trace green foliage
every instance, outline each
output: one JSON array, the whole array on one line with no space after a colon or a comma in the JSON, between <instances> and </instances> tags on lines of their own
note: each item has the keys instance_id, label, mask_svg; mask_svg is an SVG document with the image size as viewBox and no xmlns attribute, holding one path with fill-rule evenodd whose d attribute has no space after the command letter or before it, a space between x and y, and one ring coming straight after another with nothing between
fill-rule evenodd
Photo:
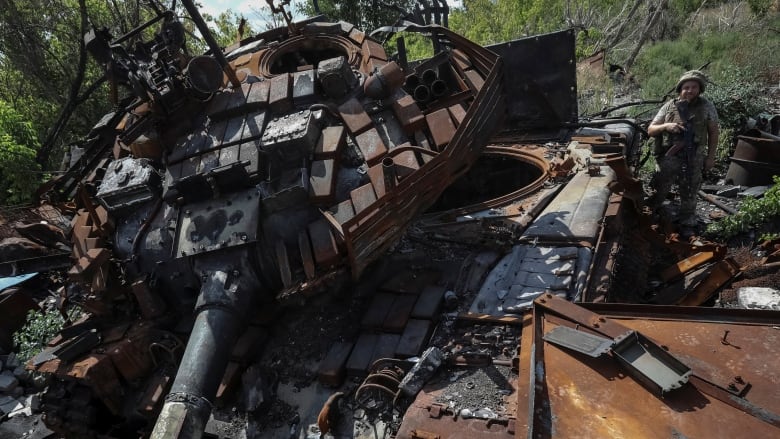
<instances>
[{"instance_id":1,"label":"green foliage","mask_svg":"<svg viewBox=\"0 0 780 439\"><path fill-rule=\"evenodd\" d=\"M433 56L433 45L430 39L421 34L413 32L400 32L393 35L385 44L385 48L388 54L391 54L397 52L397 39L403 37L403 39L407 54L407 60L412 61L426 59Z\"/></svg>"},{"instance_id":2,"label":"green foliage","mask_svg":"<svg viewBox=\"0 0 780 439\"><path fill-rule=\"evenodd\" d=\"M415 0L387 0L380 2L372 0L318 0L320 12L333 21L342 20L350 23L367 32L382 26L393 25L401 18L414 10ZM299 2L298 11L307 17L316 15L313 2ZM392 7L385 6L390 4Z\"/></svg>"},{"instance_id":3,"label":"green foliage","mask_svg":"<svg viewBox=\"0 0 780 439\"><path fill-rule=\"evenodd\" d=\"M228 47L238 41L238 32L241 21L243 17L230 10L220 13L217 17L213 17L207 14L203 14L204 21L212 23L211 30L213 35L220 47ZM245 37L256 33L247 21L244 26L243 33Z\"/></svg>"},{"instance_id":4,"label":"green foliage","mask_svg":"<svg viewBox=\"0 0 780 439\"><path fill-rule=\"evenodd\" d=\"M462 7L451 10L449 21L451 29L480 44L486 45L509 41L526 36L564 29L569 27L564 17L564 2L560 0L547 1L543 0L463 0Z\"/></svg>"},{"instance_id":5,"label":"green foliage","mask_svg":"<svg viewBox=\"0 0 780 439\"><path fill-rule=\"evenodd\" d=\"M64 320L60 314L56 312L43 312L32 310L28 312L26 324L12 335L20 359L25 362L32 358L43 350L47 342L56 336L63 326Z\"/></svg>"},{"instance_id":6,"label":"green foliage","mask_svg":"<svg viewBox=\"0 0 780 439\"><path fill-rule=\"evenodd\" d=\"M767 14L770 10L775 0L746 0L750 8L751 12L758 16L763 16Z\"/></svg>"},{"instance_id":7,"label":"green foliage","mask_svg":"<svg viewBox=\"0 0 780 439\"><path fill-rule=\"evenodd\" d=\"M30 122L23 120L22 116L4 101L0 99L0 186L2 190L0 194L0 205L19 204L28 201L35 187L40 181L40 168L35 160L38 144L34 127Z\"/></svg>"},{"instance_id":8,"label":"green foliage","mask_svg":"<svg viewBox=\"0 0 780 439\"><path fill-rule=\"evenodd\" d=\"M766 192L762 198L749 198L743 201L737 213L726 217L715 223L711 223L708 227L706 232L710 235L723 239L727 239L746 231L753 230L767 224L776 224L780 219L780 176L773 176L774 185Z\"/></svg>"},{"instance_id":9,"label":"green foliage","mask_svg":"<svg viewBox=\"0 0 780 439\"><path fill-rule=\"evenodd\" d=\"M729 128L736 129L741 128L748 117L754 116L768 108L770 104L764 92L763 85L757 81L756 76L748 67L730 66L720 72L718 81L707 90L707 94L717 108L722 125Z\"/></svg>"}]
</instances>

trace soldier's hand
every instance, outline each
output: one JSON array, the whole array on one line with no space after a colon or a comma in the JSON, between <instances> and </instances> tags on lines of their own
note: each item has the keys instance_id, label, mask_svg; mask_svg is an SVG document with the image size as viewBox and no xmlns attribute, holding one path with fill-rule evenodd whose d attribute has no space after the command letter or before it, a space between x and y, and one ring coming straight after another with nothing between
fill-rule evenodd
<instances>
[{"instance_id":1,"label":"soldier's hand","mask_svg":"<svg viewBox=\"0 0 780 439\"><path fill-rule=\"evenodd\" d=\"M679 123L670 122L665 124L665 129L667 132L674 133L679 133L685 130L685 128L683 124Z\"/></svg>"}]
</instances>

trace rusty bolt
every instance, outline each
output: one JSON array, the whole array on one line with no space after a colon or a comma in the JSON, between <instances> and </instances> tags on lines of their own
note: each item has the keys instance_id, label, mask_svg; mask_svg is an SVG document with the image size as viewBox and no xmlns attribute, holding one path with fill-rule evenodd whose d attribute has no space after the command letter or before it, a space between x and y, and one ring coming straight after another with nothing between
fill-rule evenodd
<instances>
[{"instance_id":1,"label":"rusty bolt","mask_svg":"<svg viewBox=\"0 0 780 439\"><path fill-rule=\"evenodd\" d=\"M593 324L592 322L592 326L595 328L601 327L600 326L598 322L594 322Z\"/></svg>"},{"instance_id":2,"label":"rusty bolt","mask_svg":"<svg viewBox=\"0 0 780 439\"><path fill-rule=\"evenodd\" d=\"M547 293L545 296L548 298L552 298L554 296L550 293Z\"/></svg>"},{"instance_id":3,"label":"rusty bolt","mask_svg":"<svg viewBox=\"0 0 780 439\"><path fill-rule=\"evenodd\" d=\"M744 379L740 376L735 376L734 379L735 382L739 384L743 384L745 383Z\"/></svg>"},{"instance_id":4,"label":"rusty bolt","mask_svg":"<svg viewBox=\"0 0 780 439\"><path fill-rule=\"evenodd\" d=\"M600 317L599 316L598 321L604 323L602 322L606 322L606 319L604 317Z\"/></svg>"}]
</instances>

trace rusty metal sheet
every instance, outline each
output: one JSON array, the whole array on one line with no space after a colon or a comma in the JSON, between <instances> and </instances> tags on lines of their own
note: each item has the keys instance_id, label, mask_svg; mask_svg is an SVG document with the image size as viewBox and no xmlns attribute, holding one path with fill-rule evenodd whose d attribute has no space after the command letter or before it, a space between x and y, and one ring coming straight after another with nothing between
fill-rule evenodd
<instances>
[{"instance_id":1,"label":"rusty metal sheet","mask_svg":"<svg viewBox=\"0 0 780 439\"><path fill-rule=\"evenodd\" d=\"M280 115L292 109L293 104L292 100L290 75L287 72L274 77L270 81L269 97L268 102L270 108L275 114Z\"/></svg>"},{"instance_id":2,"label":"rusty metal sheet","mask_svg":"<svg viewBox=\"0 0 780 439\"><path fill-rule=\"evenodd\" d=\"M504 60L505 94L507 105L506 113L507 123L503 126L508 130L518 130L540 128L555 126L565 122L576 122L578 118L575 41L577 33L571 29L529 37L486 47Z\"/></svg>"},{"instance_id":3,"label":"rusty metal sheet","mask_svg":"<svg viewBox=\"0 0 780 439\"><path fill-rule=\"evenodd\" d=\"M383 141L376 128L372 128L356 136L355 140L369 167L379 163L384 155L387 153L387 147Z\"/></svg>"},{"instance_id":4,"label":"rusty metal sheet","mask_svg":"<svg viewBox=\"0 0 780 439\"><path fill-rule=\"evenodd\" d=\"M425 126L425 118L420 108L412 96L404 93L403 96L395 98L392 103L392 110L402 127L405 133L411 135Z\"/></svg>"},{"instance_id":5,"label":"rusty metal sheet","mask_svg":"<svg viewBox=\"0 0 780 439\"><path fill-rule=\"evenodd\" d=\"M350 192L350 197L356 214L358 214L371 206L377 199L377 198L371 183L359 187Z\"/></svg>"},{"instance_id":6,"label":"rusty metal sheet","mask_svg":"<svg viewBox=\"0 0 780 439\"><path fill-rule=\"evenodd\" d=\"M64 374L73 378L82 378L89 382L96 396L115 414L121 413L121 398L122 394L115 368L109 356L101 354L91 354L84 359L73 364Z\"/></svg>"},{"instance_id":7,"label":"rusty metal sheet","mask_svg":"<svg viewBox=\"0 0 780 439\"><path fill-rule=\"evenodd\" d=\"M356 28L354 28L350 30L349 34L349 38L353 41L358 44L362 44L366 38L365 33Z\"/></svg>"},{"instance_id":8,"label":"rusty metal sheet","mask_svg":"<svg viewBox=\"0 0 780 439\"><path fill-rule=\"evenodd\" d=\"M372 125L372 121L366 112L362 104L356 98L351 98L337 108L348 130L354 135L362 133Z\"/></svg>"},{"instance_id":9,"label":"rusty metal sheet","mask_svg":"<svg viewBox=\"0 0 780 439\"><path fill-rule=\"evenodd\" d=\"M484 79L479 72L473 69L469 69L464 72L465 80L469 86L474 92L478 92L484 85Z\"/></svg>"},{"instance_id":10,"label":"rusty metal sheet","mask_svg":"<svg viewBox=\"0 0 780 439\"><path fill-rule=\"evenodd\" d=\"M376 197L379 198L383 197L387 192L383 165L380 163L371 167L370 167L367 173L374 189L376 194Z\"/></svg>"},{"instance_id":11,"label":"rusty metal sheet","mask_svg":"<svg viewBox=\"0 0 780 439\"><path fill-rule=\"evenodd\" d=\"M312 162L309 180L309 196L312 202L319 204L326 204L332 202L335 194L336 172L336 161L331 159L329 160L317 160Z\"/></svg>"},{"instance_id":12,"label":"rusty metal sheet","mask_svg":"<svg viewBox=\"0 0 780 439\"><path fill-rule=\"evenodd\" d=\"M471 62L468 56L459 49L454 49L451 51L452 59L456 65L463 70L465 70L471 67Z\"/></svg>"},{"instance_id":13,"label":"rusty metal sheet","mask_svg":"<svg viewBox=\"0 0 780 439\"><path fill-rule=\"evenodd\" d=\"M721 322L696 321L654 318L652 306L622 305L613 307L623 316L610 316L611 304L598 304L605 321L601 321L575 309L576 305L556 302L553 310L535 308L533 318L525 317L523 330L518 387L518 406L529 413L528 417L518 416L518 435L524 437L744 437L745 430L758 437L776 435L777 429L759 415L751 415L749 411L758 407L770 413L780 413L780 395L776 392L780 379L768 365L772 363L780 351L780 336L771 324L762 324L760 319L752 324L729 322L733 310L719 310ZM689 384L660 398L653 395L634 380L622 374L617 362L607 356L595 359L575 357L559 348L541 341L541 334L562 324L573 325L572 315L578 316L574 320L585 323L599 333L610 333L615 329L628 327L641 333L658 343L693 369L695 376ZM702 378L725 390L736 377L751 385L748 391L740 390L745 399L732 395L723 399L734 399L750 403L741 408L725 403L697 382ZM690 307L684 310L689 314L712 314L712 309ZM723 334L728 331L728 343L722 343ZM567 318L556 318L549 311ZM652 318L645 318L646 311Z\"/></svg>"},{"instance_id":14,"label":"rusty metal sheet","mask_svg":"<svg viewBox=\"0 0 780 439\"><path fill-rule=\"evenodd\" d=\"M739 266L732 258L727 258L718 262L707 278L703 281L689 294L680 300L677 304L681 306L698 306L705 302L716 293L719 288L736 275L742 271Z\"/></svg>"},{"instance_id":15,"label":"rusty metal sheet","mask_svg":"<svg viewBox=\"0 0 780 439\"><path fill-rule=\"evenodd\" d=\"M85 280L101 266L108 261L110 255L110 251L104 248L88 250L86 256L80 258L68 273L70 279L76 281Z\"/></svg>"},{"instance_id":16,"label":"rusty metal sheet","mask_svg":"<svg viewBox=\"0 0 780 439\"><path fill-rule=\"evenodd\" d=\"M333 206L329 209L334 219L340 224L344 223L350 219L355 215L355 210L351 200L347 199Z\"/></svg>"},{"instance_id":17,"label":"rusty metal sheet","mask_svg":"<svg viewBox=\"0 0 780 439\"><path fill-rule=\"evenodd\" d=\"M216 393L215 399L218 404L224 404L227 399L233 397L235 389L238 385L241 375L245 368L239 363L231 360L227 365L224 373Z\"/></svg>"},{"instance_id":18,"label":"rusty metal sheet","mask_svg":"<svg viewBox=\"0 0 780 439\"><path fill-rule=\"evenodd\" d=\"M388 61L372 57L371 58L367 58L361 67L363 68L360 70L369 75L370 75L379 70L388 63Z\"/></svg>"},{"instance_id":19,"label":"rusty metal sheet","mask_svg":"<svg viewBox=\"0 0 780 439\"><path fill-rule=\"evenodd\" d=\"M143 414L151 414L159 407L158 404L167 393L169 386L172 381L172 377L163 368L162 370L157 371L148 384L137 406L137 410Z\"/></svg>"},{"instance_id":20,"label":"rusty metal sheet","mask_svg":"<svg viewBox=\"0 0 780 439\"><path fill-rule=\"evenodd\" d=\"M452 118L458 126L462 123L466 116L466 110L462 104L456 104L449 107L448 106L448 110Z\"/></svg>"},{"instance_id":21,"label":"rusty metal sheet","mask_svg":"<svg viewBox=\"0 0 780 439\"><path fill-rule=\"evenodd\" d=\"M149 346L153 340L152 340L150 331L148 327L141 326L133 328L128 336L120 341L110 346L107 350L112 362L124 379L131 381L146 376L151 370L153 366L153 360L149 350Z\"/></svg>"},{"instance_id":22,"label":"rusty metal sheet","mask_svg":"<svg viewBox=\"0 0 780 439\"><path fill-rule=\"evenodd\" d=\"M448 406L437 401L443 400L446 387L438 386L438 389L426 387L418 395L406 412L396 438L401 439L420 439L439 438L456 439L497 438L515 438L516 421L514 417L502 417L498 419L481 419L461 417ZM496 391L494 388L487 391ZM514 382L509 384L514 386Z\"/></svg>"},{"instance_id":23,"label":"rusty metal sheet","mask_svg":"<svg viewBox=\"0 0 780 439\"><path fill-rule=\"evenodd\" d=\"M450 142L455 134L456 128L447 109L441 109L426 115L426 121L431 133L434 143L439 150L444 149Z\"/></svg>"},{"instance_id":24,"label":"rusty metal sheet","mask_svg":"<svg viewBox=\"0 0 780 439\"><path fill-rule=\"evenodd\" d=\"M314 152L314 158L318 160L329 159L333 159L337 158L341 150L345 144L346 137L346 133L343 126L330 126L323 129L322 133L317 142Z\"/></svg>"},{"instance_id":25,"label":"rusty metal sheet","mask_svg":"<svg viewBox=\"0 0 780 439\"><path fill-rule=\"evenodd\" d=\"M370 38L365 38L361 45L362 56L364 63L370 58L374 58L385 61L387 60L387 56L384 49L382 45Z\"/></svg>"},{"instance_id":26,"label":"rusty metal sheet","mask_svg":"<svg viewBox=\"0 0 780 439\"><path fill-rule=\"evenodd\" d=\"M324 268L328 268L338 263L339 253L335 238L328 223L325 219L321 219L308 225L308 230L316 263Z\"/></svg>"},{"instance_id":27,"label":"rusty metal sheet","mask_svg":"<svg viewBox=\"0 0 780 439\"><path fill-rule=\"evenodd\" d=\"M165 305L160 296L152 292L150 289L146 278L142 278L132 283L131 290L138 304L140 312L144 318L150 320L161 316L165 310Z\"/></svg>"},{"instance_id":28,"label":"rusty metal sheet","mask_svg":"<svg viewBox=\"0 0 780 439\"><path fill-rule=\"evenodd\" d=\"M669 282L678 278L697 267L702 265L710 261L716 257L715 252L699 252L687 258L686 258L667 268L661 272L660 277L663 282Z\"/></svg>"},{"instance_id":29,"label":"rusty metal sheet","mask_svg":"<svg viewBox=\"0 0 780 439\"><path fill-rule=\"evenodd\" d=\"M380 137L389 150L394 149L409 143L408 136L391 110L388 109L373 115L372 118L374 122L374 125Z\"/></svg>"},{"instance_id":30,"label":"rusty metal sheet","mask_svg":"<svg viewBox=\"0 0 780 439\"><path fill-rule=\"evenodd\" d=\"M501 60L482 48L445 29L437 29L446 37L488 71L486 86L478 93L467 113L467 118L453 137L447 150L430 160L425 166L425 172L417 172L400 183L395 191L383 197L369 209L358 214L344 226L346 244L353 276L359 276L367 264L377 254L384 251L404 230L403 226L413 215L432 205L447 185L467 170L468 166L453 166L454 163L474 163L482 149L482 139L487 139L501 121L496 115L503 115L504 103L498 78L501 67ZM370 216L372 221L364 227L354 227Z\"/></svg>"},{"instance_id":31,"label":"rusty metal sheet","mask_svg":"<svg viewBox=\"0 0 780 439\"><path fill-rule=\"evenodd\" d=\"M393 160L396 174L400 180L420 169L420 164L414 151L407 149L393 156ZM399 146L401 149L404 145ZM410 146L407 143L406 146Z\"/></svg>"},{"instance_id":32,"label":"rusty metal sheet","mask_svg":"<svg viewBox=\"0 0 780 439\"><path fill-rule=\"evenodd\" d=\"M298 237L298 246L305 274L308 279L314 279L316 272L315 267L315 263L308 234L306 230L300 230Z\"/></svg>"}]
</instances>

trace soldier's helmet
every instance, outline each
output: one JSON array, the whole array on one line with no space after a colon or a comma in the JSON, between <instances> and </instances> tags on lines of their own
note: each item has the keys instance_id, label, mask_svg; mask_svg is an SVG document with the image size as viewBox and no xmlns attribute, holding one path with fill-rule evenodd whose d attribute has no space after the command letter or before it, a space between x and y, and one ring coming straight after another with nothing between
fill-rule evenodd
<instances>
[{"instance_id":1,"label":"soldier's helmet","mask_svg":"<svg viewBox=\"0 0 780 439\"><path fill-rule=\"evenodd\" d=\"M686 81L694 80L698 82L700 86L700 92L702 93L705 91L707 80L706 76L699 70L692 70L684 73L680 78L676 86L676 91L679 93L681 90L683 83L688 82Z\"/></svg>"}]
</instances>

